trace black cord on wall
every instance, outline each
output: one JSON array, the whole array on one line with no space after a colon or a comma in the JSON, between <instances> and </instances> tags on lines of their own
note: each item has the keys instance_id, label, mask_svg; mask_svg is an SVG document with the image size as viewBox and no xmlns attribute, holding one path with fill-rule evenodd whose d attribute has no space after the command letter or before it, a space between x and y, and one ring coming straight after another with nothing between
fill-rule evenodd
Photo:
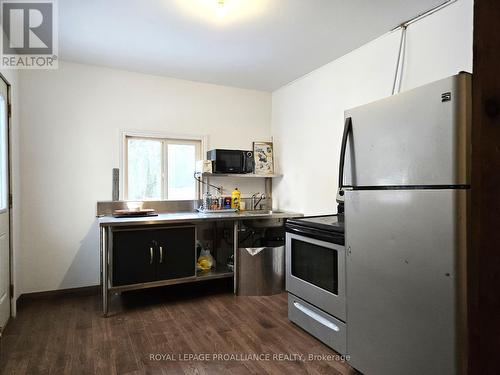
<instances>
[{"instance_id":1,"label":"black cord on wall","mask_svg":"<svg viewBox=\"0 0 500 375\"><path fill-rule=\"evenodd\" d=\"M204 181L200 178L198 177L196 171L193 176L195 180L198 181L198 182L213 188L217 190L219 194L222 194L222 187L216 186Z\"/></svg>"}]
</instances>

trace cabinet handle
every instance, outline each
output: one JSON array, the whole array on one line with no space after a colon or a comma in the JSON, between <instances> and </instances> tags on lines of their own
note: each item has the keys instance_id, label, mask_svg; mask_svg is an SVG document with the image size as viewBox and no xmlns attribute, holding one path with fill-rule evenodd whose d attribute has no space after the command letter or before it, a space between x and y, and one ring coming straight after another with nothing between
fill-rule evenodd
<instances>
[{"instance_id":1,"label":"cabinet handle","mask_svg":"<svg viewBox=\"0 0 500 375\"><path fill-rule=\"evenodd\" d=\"M154 263L153 262L153 247L150 247L150 264Z\"/></svg>"},{"instance_id":2,"label":"cabinet handle","mask_svg":"<svg viewBox=\"0 0 500 375\"><path fill-rule=\"evenodd\" d=\"M163 247L160 246L159 248L160 252L160 263L163 263Z\"/></svg>"}]
</instances>

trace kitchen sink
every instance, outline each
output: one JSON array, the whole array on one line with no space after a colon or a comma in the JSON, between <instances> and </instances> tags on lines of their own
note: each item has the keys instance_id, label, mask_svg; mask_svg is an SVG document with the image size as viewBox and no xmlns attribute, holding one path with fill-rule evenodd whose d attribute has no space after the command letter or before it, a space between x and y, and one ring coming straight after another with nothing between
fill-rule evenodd
<instances>
[{"instance_id":1,"label":"kitchen sink","mask_svg":"<svg viewBox=\"0 0 500 375\"><path fill-rule=\"evenodd\" d=\"M249 210L251 211L246 211L242 214L255 215L265 215L278 214L282 213L282 211L272 210Z\"/></svg>"}]
</instances>

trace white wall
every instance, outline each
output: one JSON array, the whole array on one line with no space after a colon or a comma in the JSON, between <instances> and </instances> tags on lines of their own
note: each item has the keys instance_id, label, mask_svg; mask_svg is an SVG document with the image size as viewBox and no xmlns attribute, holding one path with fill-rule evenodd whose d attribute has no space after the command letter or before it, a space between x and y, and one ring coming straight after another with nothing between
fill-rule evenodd
<instances>
[{"instance_id":1,"label":"white wall","mask_svg":"<svg viewBox=\"0 0 500 375\"><path fill-rule=\"evenodd\" d=\"M4 73L14 86L14 129L13 142L16 146L14 158L14 230L16 294L98 284L99 265L95 205L97 200L109 200L111 195L111 169L119 166L119 149L120 131L124 129L162 132L185 135L208 135L209 148L223 147L250 148L253 140L266 140L274 136L277 170L285 176L274 181L275 206L308 214L334 213L339 148L343 124L343 110L387 96L391 92L400 34L394 31L278 90L271 95L267 93L197 83L65 62L55 71L24 71L18 75L12 72ZM410 26L403 84L404 90L465 70L472 71L472 0L459 0L455 4ZM261 183L243 186L243 193L261 190ZM235 181L226 181L225 187L232 190Z\"/></svg>"},{"instance_id":2,"label":"white wall","mask_svg":"<svg viewBox=\"0 0 500 375\"><path fill-rule=\"evenodd\" d=\"M19 97L19 74L17 70L7 70L1 69L0 73L4 76L11 86L11 102L12 106L11 129L11 162L12 168L11 183L11 187L13 195L13 207L11 211L11 222L13 226L12 231L12 257L11 262L12 280L14 284L14 301L17 299L21 292L18 286L20 283L20 241L21 205L20 194L20 159L19 155L20 135L20 129L19 110L20 106ZM13 315L16 313L16 304L12 303Z\"/></svg>"},{"instance_id":3,"label":"white wall","mask_svg":"<svg viewBox=\"0 0 500 375\"><path fill-rule=\"evenodd\" d=\"M278 170L285 175L280 181L275 181L273 195L274 205L280 208L311 214L326 214L336 212L335 198L336 194L340 144L343 130L343 111L390 95L392 89L400 38L400 30L385 35L294 82L274 92L272 98L272 127ZM459 0L450 6L411 25L407 32L407 46L402 91L464 71L472 72L473 0Z\"/></svg>"},{"instance_id":4,"label":"white wall","mask_svg":"<svg viewBox=\"0 0 500 375\"><path fill-rule=\"evenodd\" d=\"M208 135L208 148L216 147L251 149L253 140L268 140L270 136L271 94L267 93L191 82L65 62L61 62L58 71L24 71L21 76L22 126L21 140L22 208L21 226L22 230L21 289L22 293L92 285L99 283L99 264L97 230L95 223L96 201L111 199L111 169L119 166L119 149L120 131L124 129L165 132L170 134L193 135ZM243 193L262 189L264 183L252 184L243 186ZM233 182L224 187L232 191Z\"/></svg>"}]
</instances>

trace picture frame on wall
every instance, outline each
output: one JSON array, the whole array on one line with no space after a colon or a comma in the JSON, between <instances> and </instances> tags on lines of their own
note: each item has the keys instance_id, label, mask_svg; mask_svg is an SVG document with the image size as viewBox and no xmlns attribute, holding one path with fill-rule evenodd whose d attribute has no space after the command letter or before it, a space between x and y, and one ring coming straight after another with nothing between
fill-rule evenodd
<instances>
[{"instance_id":1,"label":"picture frame on wall","mask_svg":"<svg viewBox=\"0 0 500 375\"><path fill-rule=\"evenodd\" d=\"M253 147L255 166L255 174L264 175L270 175L274 174L274 167L273 146L273 142L253 142Z\"/></svg>"}]
</instances>

